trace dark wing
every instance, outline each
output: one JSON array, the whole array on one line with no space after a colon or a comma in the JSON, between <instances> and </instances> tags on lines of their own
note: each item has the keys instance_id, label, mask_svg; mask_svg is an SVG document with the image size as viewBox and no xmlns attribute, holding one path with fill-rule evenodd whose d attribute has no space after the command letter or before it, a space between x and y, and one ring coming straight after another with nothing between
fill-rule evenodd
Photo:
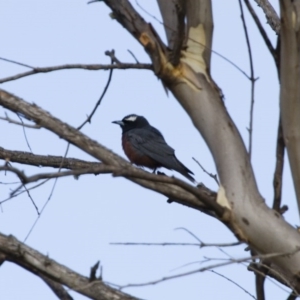
<instances>
[{"instance_id":1,"label":"dark wing","mask_svg":"<svg viewBox=\"0 0 300 300\"><path fill-rule=\"evenodd\" d=\"M190 170L183 165L176 157L174 153L174 149L165 142L164 138L160 132L156 128L149 126L150 127L137 128L133 130L127 132L127 136L130 141L131 145L135 148L137 152L148 156L159 163L165 168L174 170L180 173L185 176L192 181L195 181L189 174L193 174Z\"/></svg>"}]
</instances>

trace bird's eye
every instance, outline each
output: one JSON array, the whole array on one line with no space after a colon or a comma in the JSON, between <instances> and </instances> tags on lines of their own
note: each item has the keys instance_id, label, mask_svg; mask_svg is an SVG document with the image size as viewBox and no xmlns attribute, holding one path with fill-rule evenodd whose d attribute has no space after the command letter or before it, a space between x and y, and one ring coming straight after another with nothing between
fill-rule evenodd
<instances>
[{"instance_id":1,"label":"bird's eye","mask_svg":"<svg viewBox=\"0 0 300 300\"><path fill-rule=\"evenodd\" d=\"M123 120L126 121L132 122L136 121L137 117L138 116L132 116L134 115L127 117Z\"/></svg>"}]
</instances>

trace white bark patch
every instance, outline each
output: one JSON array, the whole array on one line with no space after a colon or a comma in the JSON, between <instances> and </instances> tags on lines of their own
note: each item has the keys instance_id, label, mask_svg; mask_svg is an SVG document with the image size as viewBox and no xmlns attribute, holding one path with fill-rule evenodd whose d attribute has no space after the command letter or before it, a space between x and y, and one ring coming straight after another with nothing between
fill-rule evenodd
<instances>
[{"instance_id":1,"label":"white bark patch","mask_svg":"<svg viewBox=\"0 0 300 300\"><path fill-rule=\"evenodd\" d=\"M226 193L224 188L221 184L217 194L217 203L223 207L225 207L231 210L231 207L228 200L226 196Z\"/></svg>"},{"instance_id":2,"label":"white bark patch","mask_svg":"<svg viewBox=\"0 0 300 300\"><path fill-rule=\"evenodd\" d=\"M203 58L203 53L205 49L206 45L206 39L205 32L203 26L203 24L200 24L196 27L190 27L188 35L187 49L182 51L182 57L181 61L186 63L188 65L197 73L202 73L208 78L206 71L206 66L205 62Z\"/></svg>"}]
</instances>

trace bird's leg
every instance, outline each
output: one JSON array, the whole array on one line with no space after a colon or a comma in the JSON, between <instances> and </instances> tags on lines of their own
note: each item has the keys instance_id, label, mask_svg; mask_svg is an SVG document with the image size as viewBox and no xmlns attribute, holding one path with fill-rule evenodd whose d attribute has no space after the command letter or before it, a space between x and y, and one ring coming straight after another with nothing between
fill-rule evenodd
<instances>
[{"instance_id":1,"label":"bird's leg","mask_svg":"<svg viewBox=\"0 0 300 300\"><path fill-rule=\"evenodd\" d=\"M157 169L157 168L154 168L152 173L155 174L157 173L155 173Z\"/></svg>"}]
</instances>

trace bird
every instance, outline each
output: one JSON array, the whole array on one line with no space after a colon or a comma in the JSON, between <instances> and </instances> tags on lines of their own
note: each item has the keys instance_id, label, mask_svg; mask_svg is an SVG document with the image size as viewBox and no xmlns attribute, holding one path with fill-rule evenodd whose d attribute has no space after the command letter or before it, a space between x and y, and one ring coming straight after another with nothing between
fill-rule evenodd
<instances>
[{"instance_id":1,"label":"bird","mask_svg":"<svg viewBox=\"0 0 300 300\"><path fill-rule=\"evenodd\" d=\"M150 124L145 117L134 114L126 115L121 121L113 121L114 124L120 125L122 132L122 146L124 151L130 162L138 166L146 167L155 170L152 172L155 172L157 168L163 167L168 169L177 171L195 184L195 180L191 175L195 174L191 171L179 161L175 155L175 150L167 144L163 136L159 130L152 126Z\"/></svg>"}]
</instances>

